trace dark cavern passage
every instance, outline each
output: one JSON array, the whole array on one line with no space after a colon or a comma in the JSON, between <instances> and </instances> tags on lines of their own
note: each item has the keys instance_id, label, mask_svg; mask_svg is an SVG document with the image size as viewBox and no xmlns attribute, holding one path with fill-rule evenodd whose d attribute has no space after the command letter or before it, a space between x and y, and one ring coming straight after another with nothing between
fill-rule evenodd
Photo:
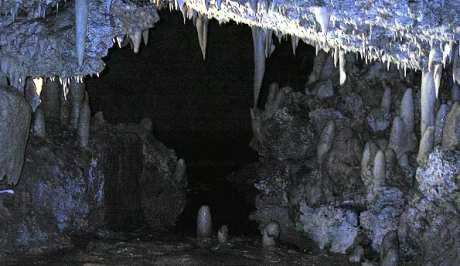
<instances>
[{"instance_id":1,"label":"dark cavern passage","mask_svg":"<svg viewBox=\"0 0 460 266\"><path fill-rule=\"evenodd\" d=\"M460 1L294 0L290 1L222 0L15 0L0 3L0 265L96 265L101 266L192 265L458 266L460 261Z\"/></svg>"},{"instance_id":2,"label":"dark cavern passage","mask_svg":"<svg viewBox=\"0 0 460 266\"><path fill-rule=\"evenodd\" d=\"M186 161L189 186L187 205L178 222L177 230L189 233L195 230L196 212L203 203L211 206L216 227L227 223L233 234L257 234L257 224L253 221L249 221L248 217L255 207L248 203L245 198L225 177L246 165L257 161L256 152L249 146L252 136L250 111L253 95L253 50L250 30L245 26L233 24L220 25L215 21L210 21L208 31L209 37L205 62L200 52L194 26L188 21L184 24L182 16L179 12L160 11L161 20L151 32L148 46L142 46L139 54L133 55L129 45L121 49L113 47L106 61L107 67L100 77L87 79L87 88L91 101L92 113L103 112L105 119L111 123L136 123L145 118L150 118L153 124L153 135L169 147L175 150L178 156ZM286 39L277 48L267 63L265 86L274 81L297 88L303 87L311 70L314 56L314 49L304 44L299 44L294 57L290 41ZM126 181L134 179L141 174L134 164L136 154L122 160L130 160L131 165L125 163L131 172L125 174ZM120 198L127 197L125 201L134 202L135 189L128 189L114 196ZM123 214L136 211L123 209ZM117 184L129 187L129 182ZM126 224L133 225L133 221L128 219Z\"/></svg>"}]
</instances>

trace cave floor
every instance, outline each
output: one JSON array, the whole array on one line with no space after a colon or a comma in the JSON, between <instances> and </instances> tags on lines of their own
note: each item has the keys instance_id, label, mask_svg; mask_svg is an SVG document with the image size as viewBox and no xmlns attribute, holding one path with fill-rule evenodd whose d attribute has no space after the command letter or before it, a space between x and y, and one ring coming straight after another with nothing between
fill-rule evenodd
<instances>
[{"instance_id":1,"label":"cave floor","mask_svg":"<svg viewBox=\"0 0 460 266\"><path fill-rule=\"evenodd\" d=\"M103 237L79 238L74 248L46 255L11 257L6 261L6 265L83 265L87 266L104 265L332 265L355 265L348 263L348 256L303 250L283 245L273 248L262 248L259 238L251 237L239 237L231 238L227 244L219 244L215 238L207 241L171 234L131 234L109 233Z\"/></svg>"}]
</instances>

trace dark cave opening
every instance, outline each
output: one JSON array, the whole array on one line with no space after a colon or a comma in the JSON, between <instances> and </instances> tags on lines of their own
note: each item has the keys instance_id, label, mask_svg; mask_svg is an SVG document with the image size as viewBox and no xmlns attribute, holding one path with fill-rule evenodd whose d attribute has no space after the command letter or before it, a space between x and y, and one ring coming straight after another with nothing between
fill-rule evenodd
<instances>
[{"instance_id":1,"label":"dark cave opening","mask_svg":"<svg viewBox=\"0 0 460 266\"><path fill-rule=\"evenodd\" d=\"M202 204L211 205L215 229L223 224L229 225L232 234L250 234L256 232L257 225L247 218L254 208L225 177L246 165L257 161L257 154L248 146L252 137L250 111L253 97L253 48L250 27L233 23L219 25L215 20L209 23L206 61L202 58L195 28L189 20L184 25L181 13L177 12L161 11L161 21L150 32L149 45L141 47L140 54L133 54L129 45L121 49L113 48L106 59L107 67L100 78L87 78L87 88L90 95L92 113L102 111L106 120L112 123L137 123L145 117L152 119L154 136L170 148L174 149L179 157L185 159L189 184L187 205L177 224L177 231L188 234L195 231L196 212ZM276 49L267 62L262 94L264 98L264 89L272 82L298 89L303 88L312 67L315 49L300 42L294 57L289 39L280 43L276 40ZM109 222L117 224L132 224L140 220L137 209L128 210L130 214L121 220L116 214L128 209L122 203L137 201L130 194L135 193L136 158L124 158L126 167L116 178L109 177L110 188L113 193L108 195L111 209L117 210ZM119 143L117 148L130 150L129 143ZM130 181L122 182L123 178Z\"/></svg>"}]
</instances>

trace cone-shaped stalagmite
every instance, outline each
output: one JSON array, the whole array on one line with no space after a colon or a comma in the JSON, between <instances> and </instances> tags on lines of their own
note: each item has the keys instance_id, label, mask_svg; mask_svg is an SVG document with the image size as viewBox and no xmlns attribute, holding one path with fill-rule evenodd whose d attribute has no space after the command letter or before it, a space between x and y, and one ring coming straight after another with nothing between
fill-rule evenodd
<instances>
[{"instance_id":1,"label":"cone-shaped stalagmite","mask_svg":"<svg viewBox=\"0 0 460 266\"><path fill-rule=\"evenodd\" d=\"M46 85L45 83L44 89L41 95L42 100L41 107L42 107L45 114L45 118L48 119L59 119L60 115L60 97L61 89L57 81L55 81L47 80Z\"/></svg>"},{"instance_id":2,"label":"cone-shaped stalagmite","mask_svg":"<svg viewBox=\"0 0 460 266\"><path fill-rule=\"evenodd\" d=\"M85 92L85 84L74 81L72 81L70 85L70 91L72 108L71 115L71 126L73 129L77 129L78 125L79 118L81 106L81 104L84 98Z\"/></svg>"},{"instance_id":3,"label":"cone-shaped stalagmite","mask_svg":"<svg viewBox=\"0 0 460 266\"><path fill-rule=\"evenodd\" d=\"M202 53L203 59L204 61L206 57L207 38L208 28L208 19L206 15L203 15L199 14L196 19L196 27L198 38L200 48Z\"/></svg>"},{"instance_id":4,"label":"cone-shaped stalagmite","mask_svg":"<svg viewBox=\"0 0 460 266\"><path fill-rule=\"evenodd\" d=\"M44 113L41 106L39 106L36 110L34 114L33 125L33 130L34 136L40 137L41 138L45 138L46 136L46 126Z\"/></svg>"},{"instance_id":5,"label":"cone-shaped stalagmite","mask_svg":"<svg viewBox=\"0 0 460 266\"><path fill-rule=\"evenodd\" d=\"M422 136L427 127L434 126L435 120L435 112L434 110L436 97L434 80L432 71L423 71L422 75L421 94L421 128Z\"/></svg>"},{"instance_id":6,"label":"cone-shaped stalagmite","mask_svg":"<svg viewBox=\"0 0 460 266\"><path fill-rule=\"evenodd\" d=\"M335 132L335 122L333 121L329 121L322 131L319 141L317 149L317 155L318 163L321 165L330 149L331 149L334 138Z\"/></svg>"},{"instance_id":7,"label":"cone-shaped stalagmite","mask_svg":"<svg viewBox=\"0 0 460 266\"><path fill-rule=\"evenodd\" d=\"M393 120L393 122L391 130L389 143L389 147L394 150L397 157L401 157L403 153L407 152L407 140L404 123L403 122L401 118L397 116Z\"/></svg>"},{"instance_id":8,"label":"cone-shaped stalagmite","mask_svg":"<svg viewBox=\"0 0 460 266\"><path fill-rule=\"evenodd\" d=\"M197 237L200 238L210 238L212 235L212 219L210 209L210 207L206 205L202 205L198 212L197 221Z\"/></svg>"},{"instance_id":9,"label":"cone-shaped stalagmite","mask_svg":"<svg viewBox=\"0 0 460 266\"><path fill-rule=\"evenodd\" d=\"M256 27L251 27L252 31L254 51L254 61L255 65L254 72L254 108L257 107L260 91L262 85L265 69L265 43L266 39L265 36L265 32L263 29Z\"/></svg>"},{"instance_id":10,"label":"cone-shaped stalagmite","mask_svg":"<svg viewBox=\"0 0 460 266\"><path fill-rule=\"evenodd\" d=\"M442 141L442 139L443 131L449 110L449 106L446 104L442 104L439 108L439 109L436 115L435 126L434 145L440 145Z\"/></svg>"},{"instance_id":11,"label":"cone-shaped stalagmite","mask_svg":"<svg viewBox=\"0 0 460 266\"><path fill-rule=\"evenodd\" d=\"M372 141L368 141L365 146L364 148L362 157L361 162L361 177L366 187L368 187L373 176L372 169L373 171L373 164L375 156L378 150L378 148L376 144Z\"/></svg>"},{"instance_id":12,"label":"cone-shaped stalagmite","mask_svg":"<svg viewBox=\"0 0 460 266\"><path fill-rule=\"evenodd\" d=\"M442 146L444 149L453 150L460 148L460 102L455 102L448 114L443 131Z\"/></svg>"},{"instance_id":13,"label":"cone-shaped stalagmite","mask_svg":"<svg viewBox=\"0 0 460 266\"><path fill-rule=\"evenodd\" d=\"M425 164L428 159L429 154L431 153L434 147L434 130L435 130L433 126L431 126L427 128L422 136L420 143L419 150L417 157L417 162L420 166L421 165Z\"/></svg>"},{"instance_id":14,"label":"cone-shaped stalagmite","mask_svg":"<svg viewBox=\"0 0 460 266\"><path fill-rule=\"evenodd\" d=\"M389 114L391 109L391 97L392 99L391 89L389 86L385 86L384 94L383 94L381 102L381 107L383 111L385 114Z\"/></svg>"},{"instance_id":15,"label":"cone-shaped stalagmite","mask_svg":"<svg viewBox=\"0 0 460 266\"><path fill-rule=\"evenodd\" d=\"M384 153L381 149L376 154L375 159L374 157L373 177L373 187L374 191L379 188L385 185L386 169L386 165Z\"/></svg>"},{"instance_id":16,"label":"cone-shaped stalagmite","mask_svg":"<svg viewBox=\"0 0 460 266\"><path fill-rule=\"evenodd\" d=\"M76 36L76 51L78 63L80 67L83 63L84 56L85 50L85 45L87 32L88 16L88 0L75 0L75 14Z\"/></svg>"},{"instance_id":17,"label":"cone-shaped stalagmite","mask_svg":"<svg viewBox=\"0 0 460 266\"><path fill-rule=\"evenodd\" d=\"M400 110L400 114L401 118L404 123L406 131L409 133L413 133L415 128L414 115L414 106L413 99L412 90L413 89L409 88L404 92L404 95L401 102Z\"/></svg>"},{"instance_id":18,"label":"cone-shaped stalagmite","mask_svg":"<svg viewBox=\"0 0 460 266\"><path fill-rule=\"evenodd\" d=\"M82 148L87 148L89 143L90 127L91 111L90 111L88 94L86 94L83 104L81 106L78 125L78 131L79 143Z\"/></svg>"}]
</instances>

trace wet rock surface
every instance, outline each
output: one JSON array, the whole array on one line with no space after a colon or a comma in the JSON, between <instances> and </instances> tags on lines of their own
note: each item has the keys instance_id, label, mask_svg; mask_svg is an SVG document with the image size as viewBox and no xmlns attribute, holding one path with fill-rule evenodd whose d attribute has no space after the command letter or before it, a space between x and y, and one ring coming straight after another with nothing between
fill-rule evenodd
<instances>
[{"instance_id":1,"label":"wet rock surface","mask_svg":"<svg viewBox=\"0 0 460 266\"><path fill-rule=\"evenodd\" d=\"M346 262L346 257L338 255L331 255L309 251L301 251L291 247L282 245L275 247L264 248L260 239L240 237L231 238L226 244L220 244L215 238L204 241L189 237L178 236L170 233L152 233L140 232L127 234L115 233L106 231L90 238L73 239L80 243L78 248L64 250L60 253L46 256L30 256L26 258L8 258L4 261L6 265L54 265L332 265L359 265Z\"/></svg>"}]
</instances>

